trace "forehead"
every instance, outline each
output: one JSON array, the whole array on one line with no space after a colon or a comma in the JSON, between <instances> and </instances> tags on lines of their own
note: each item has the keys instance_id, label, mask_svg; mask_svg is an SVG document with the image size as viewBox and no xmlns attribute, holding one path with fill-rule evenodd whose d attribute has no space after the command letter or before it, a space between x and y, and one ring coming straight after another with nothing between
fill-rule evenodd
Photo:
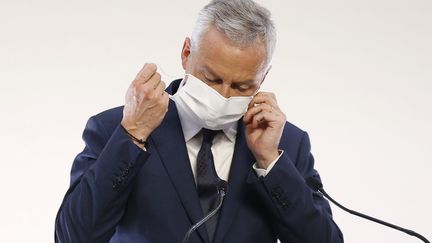
<instances>
[{"instance_id":1,"label":"forehead","mask_svg":"<svg viewBox=\"0 0 432 243\"><path fill-rule=\"evenodd\" d=\"M265 70L266 53L265 42L259 41L255 44L247 46L240 46L235 44L215 28L211 27L202 37L197 53L197 57L199 61L198 65L203 69L210 69L222 78L237 80L255 79Z\"/></svg>"}]
</instances>

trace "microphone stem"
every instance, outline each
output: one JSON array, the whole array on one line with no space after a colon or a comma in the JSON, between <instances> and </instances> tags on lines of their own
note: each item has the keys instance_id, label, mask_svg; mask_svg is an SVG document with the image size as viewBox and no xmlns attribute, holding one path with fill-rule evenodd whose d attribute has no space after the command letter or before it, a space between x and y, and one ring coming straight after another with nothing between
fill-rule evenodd
<instances>
[{"instance_id":1,"label":"microphone stem","mask_svg":"<svg viewBox=\"0 0 432 243\"><path fill-rule=\"evenodd\" d=\"M412 236L416 237L426 243L430 243L425 237L411 230L403 228L393 224L383 221L367 215L361 213L347 208L340 204L328 195L323 188L318 189L326 198L339 207L345 211L346 211L351 214L367 219L372 221L389 227L403 232Z\"/></svg>"},{"instance_id":2,"label":"microphone stem","mask_svg":"<svg viewBox=\"0 0 432 243\"><path fill-rule=\"evenodd\" d=\"M209 219L217 213L217 212L221 207L222 206L225 195L225 193L222 189L220 192L220 199L215 209L214 209L203 218L191 227L186 234L183 240L183 243L188 243L189 241L190 235L199 227L203 224Z\"/></svg>"}]
</instances>

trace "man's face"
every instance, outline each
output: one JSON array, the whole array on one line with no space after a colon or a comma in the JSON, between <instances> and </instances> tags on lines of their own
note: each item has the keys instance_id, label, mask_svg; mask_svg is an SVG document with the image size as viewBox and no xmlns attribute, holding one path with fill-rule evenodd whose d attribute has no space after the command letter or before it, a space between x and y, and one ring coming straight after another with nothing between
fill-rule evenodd
<instances>
[{"instance_id":1,"label":"man's face","mask_svg":"<svg viewBox=\"0 0 432 243\"><path fill-rule=\"evenodd\" d=\"M231 41L225 37L223 33L219 32L216 28L212 27L203 35L199 47L195 48L195 52L191 53L191 43L189 38L186 39L182 50L182 65L186 72L191 74L203 81L226 98L233 96L248 96L252 95L258 90L266 75L266 49L264 43L250 47L243 48L233 45Z\"/></svg>"}]
</instances>

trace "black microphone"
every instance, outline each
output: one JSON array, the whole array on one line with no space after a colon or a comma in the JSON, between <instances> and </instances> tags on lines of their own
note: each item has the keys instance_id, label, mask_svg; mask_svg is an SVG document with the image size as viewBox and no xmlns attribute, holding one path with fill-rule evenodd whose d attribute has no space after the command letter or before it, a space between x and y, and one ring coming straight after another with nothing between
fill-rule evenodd
<instances>
[{"instance_id":1,"label":"black microphone","mask_svg":"<svg viewBox=\"0 0 432 243\"><path fill-rule=\"evenodd\" d=\"M191 235L194 231L217 213L221 207L225 196L227 192L227 188L228 186L227 182L223 180L219 180L216 186L219 197L219 201L216 207L210 212L190 228L183 238L183 243L188 243Z\"/></svg>"},{"instance_id":2,"label":"black microphone","mask_svg":"<svg viewBox=\"0 0 432 243\"><path fill-rule=\"evenodd\" d=\"M315 191L318 191L329 200L340 208L349 213L363 218L386 226L403 232L412 236L416 237L426 243L430 243L425 237L411 230L407 229L401 227L384 221L364 214L358 212L347 208L340 204L329 196L325 191L321 182L317 179L313 177L310 177L306 179L306 181L307 185Z\"/></svg>"}]
</instances>

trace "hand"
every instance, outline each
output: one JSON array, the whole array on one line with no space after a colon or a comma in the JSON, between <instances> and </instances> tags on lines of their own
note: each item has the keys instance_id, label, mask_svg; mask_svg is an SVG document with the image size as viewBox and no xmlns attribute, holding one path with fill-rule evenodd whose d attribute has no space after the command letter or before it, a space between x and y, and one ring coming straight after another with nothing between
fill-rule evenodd
<instances>
[{"instance_id":1,"label":"hand","mask_svg":"<svg viewBox=\"0 0 432 243\"><path fill-rule=\"evenodd\" d=\"M265 169L279 156L278 148L280 140L286 120L286 116L279 108L274 94L266 92L259 92L252 100L249 105L248 109L243 118L243 122L245 123L246 137L247 143L249 148L253 153L259 167Z\"/></svg>"},{"instance_id":2,"label":"hand","mask_svg":"<svg viewBox=\"0 0 432 243\"><path fill-rule=\"evenodd\" d=\"M165 91L165 83L161 80L161 76L157 71L156 65L152 63L148 64L146 63L129 87L126 94L125 103L121 125L131 134L135 137L141 139L146 140L153 130L159 126L168 109L169 96Z\"/></svg>"}]
</instances>

